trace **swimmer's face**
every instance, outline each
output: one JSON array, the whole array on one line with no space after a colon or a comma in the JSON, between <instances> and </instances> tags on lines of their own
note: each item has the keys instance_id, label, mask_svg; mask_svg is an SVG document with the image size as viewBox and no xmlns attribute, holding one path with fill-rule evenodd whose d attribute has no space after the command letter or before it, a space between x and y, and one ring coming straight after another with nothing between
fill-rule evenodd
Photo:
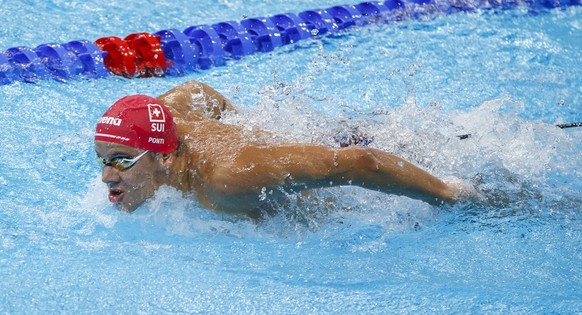
<instances>
[{"instance_id":1,"label":"swimmer's face","mask_svg":"<svg viewBox=\"0 0 582 315\"><path fill-rule=\"evenodd\" d=\"M148 152L141 157L130 167L124 170L119 170L110 165L104 166L102 170L102 181L108 186L109 192L108 196L110 201L126 211L133 211L146 200L154 195L155 191L160 187L160 165L156 157L156 153ZM144 152L144 150L119 144L99 141L95 141L95 147L97 156L108 161L118 158L132 159L137 157Z\"/></svg>"}]
</instances>

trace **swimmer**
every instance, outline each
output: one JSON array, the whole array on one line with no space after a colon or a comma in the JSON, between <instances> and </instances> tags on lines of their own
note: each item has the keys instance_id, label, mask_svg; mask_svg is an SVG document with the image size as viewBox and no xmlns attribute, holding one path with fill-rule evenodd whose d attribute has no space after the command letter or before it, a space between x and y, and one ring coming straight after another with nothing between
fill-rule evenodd
<instances>
[{"instance_id":1,"label":"swimmer","mask_svg":"<svg viewBox=\"0 0 582 315\"><path fill-rule=\"evenodd\" d=\"M126 211L133 211L154 194L159 187L166 185L196 196L202 206L219 211L256 217L270 201L284 198L285 194L318 188L346 185L353 185L390 194L403 195L433 204L452 203L475 194L472 187L459 181L444 181L400 158L383 151L361 146L351 146L335 148L312 144L290 143L270 144L245 135L240 127L220 122L221 114L236 109L226 98L210 87L202 83L191 81L174 88L156 98L143 95L126 96L113 104L97 122L95 144L97 159L102 168L102 180L108 187L110 201Z\"/></svg>"}]
</instances>

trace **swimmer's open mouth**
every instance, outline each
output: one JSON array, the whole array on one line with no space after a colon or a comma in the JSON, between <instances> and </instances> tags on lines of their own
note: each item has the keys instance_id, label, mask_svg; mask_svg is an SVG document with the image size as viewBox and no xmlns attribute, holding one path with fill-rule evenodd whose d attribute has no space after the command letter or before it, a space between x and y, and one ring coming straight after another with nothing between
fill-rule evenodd
<instances>
[{"instance_id":1,"label":"swimmer's open mouth","mask_svg":"<svg viewBox=\"0 0 582 315\"><path fill-rule=\"evenodd\" d=\"M109 200L109 201L113 203L117 203L121 201L122 200L125 192L119 189L115 189L111 188L109 191L109 196L108 194Z\"/></svg>"}]
</instances>

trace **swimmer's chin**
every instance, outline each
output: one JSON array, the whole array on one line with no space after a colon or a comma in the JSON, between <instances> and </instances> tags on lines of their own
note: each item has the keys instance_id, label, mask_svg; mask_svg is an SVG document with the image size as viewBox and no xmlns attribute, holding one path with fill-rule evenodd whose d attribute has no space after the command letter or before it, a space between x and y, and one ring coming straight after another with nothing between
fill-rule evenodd
<instances>
[{"instance_id":1,"label":"swimmer's chin","mask_svg":"<svg viewBox=\"0 0 582 315\"><path fill-rule=\"evenodd\" d=\"M141 203L131 203L125 204L121 202L115 202L114 205L118 210L125 212L130 213L136 210L143 202Z\"/></svg>"}]
</instances>

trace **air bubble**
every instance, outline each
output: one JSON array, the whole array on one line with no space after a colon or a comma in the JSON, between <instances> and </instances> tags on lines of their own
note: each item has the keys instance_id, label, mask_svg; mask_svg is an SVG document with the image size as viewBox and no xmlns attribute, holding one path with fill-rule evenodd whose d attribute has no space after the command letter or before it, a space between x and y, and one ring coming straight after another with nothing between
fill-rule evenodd
<instances>
[{"instance_id":1,"label":"air bubble","mask_svg":"<svg viewBox=\"0 0 582 315\"><path fill-rule=\"evenodd\" d=\"M261 201L265 201L267 197L266 191L266 187L262 187L261 192L261 194L259 196L259 200Z\"/></svg>"}]
</instances>

